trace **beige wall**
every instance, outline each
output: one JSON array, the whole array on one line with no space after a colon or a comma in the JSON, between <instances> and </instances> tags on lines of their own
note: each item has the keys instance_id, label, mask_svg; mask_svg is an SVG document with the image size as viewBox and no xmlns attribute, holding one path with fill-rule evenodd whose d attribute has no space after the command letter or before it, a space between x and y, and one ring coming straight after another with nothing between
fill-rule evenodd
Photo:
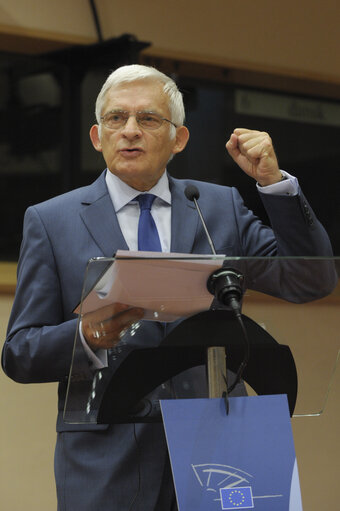
<instances>
[{"instance_id":1,"label":"beige wall","mask_svg":"<svg viewBox=\"0 0 340 511\"><path fill-rule=\"evenodd\" d=\"M244 0L240 2L230 2L226 0L210 0L204 3L196 0L175 0L164 2L157 0L96 0L97 8L105 39L125 33L132 33L141 40L150 41L153 45L151 51L186 57L200 61L225 65L234 64L243 68L263 69L296 76L306 76L340 82L340 67L339 4L337 0L310 0L275 2L271 0ZM89 2L82 0L65 0L41 2L41 0L0 0L0 34L9 31L25 32L58 39L97 40Z\"/></svg>"},{"instance_id":2,"label":"beige wall","mask_svg":"<svg viewBox=\"0 0 340 511\"><path fill-rule=\"evenodd\" d=\"M11 27L19 31L36 31L57 36L72 37L74 36L88 38L95 38L95 30L91 15L91 11L89 2L85 0L74 0L70 1L64 0L49 0L42 2L39 0L13 0L9 2L6 0L0 0L0 25Z\"/></svg>"},{"instance_id":3,"label":"beige wall","mask_svg":"<svg viewBox=\"0 0 340 511\"><path fill-rule=\"evenodd\" d=\"M1 412L0 429L0 509L8 511L47 511L56 509L56 502L53 471L53 453L56 435L55 430L56 406L56 384L32 385L20 385L7 378L4 373L0 370L0 408ZM13 297L9 295L0 295L0 339L4 338Z\"/></svg>"}]
</instances>

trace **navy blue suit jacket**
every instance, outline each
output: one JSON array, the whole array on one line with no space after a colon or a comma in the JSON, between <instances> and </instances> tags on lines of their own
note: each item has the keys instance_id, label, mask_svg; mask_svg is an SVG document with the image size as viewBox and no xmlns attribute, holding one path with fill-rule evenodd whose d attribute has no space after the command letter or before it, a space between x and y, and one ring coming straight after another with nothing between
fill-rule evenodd
<instances>
[{"instance_id":1,"label":"navy blue suit jacket","mask_svg":"<svg viewBox=\"0 0 340 511\"><path fill-rule=\"evenodd\" d=\"M84 274L88 260L93 257L110 257L119 249L128 249L117 220L105 181L105 172L91 185L78 189L29 208L25 214L23 238L18 269L18 284L2 358L4 371L17 382L59 382L59 408L58 431L62 432L58 440L56 455L56 473L60 510L127 509L138 484L137 472L141 469L140 508L144 510L162 509L160 488L171 487L166 474L166 448L161 425L139 424L132 430L132 425L98 426L77 426L65 424L61 416L77 321L72 311L80 299ZM172 199L171 252L210 254L210 249L193 203L184 196L184 189L189 184L196 184L200 191L200 206L217 251L228 256L322 255L333 256L327 235L300 190L298 196L261 195L273 228L263 225L244 205L236 189L207 183L169 178ZM148 323L144 328L145 345L158 343L157 325ZM84 496L76 490L89 482ZM149 480L144 484L144 470Z\"/></svg>"}]
</instances>

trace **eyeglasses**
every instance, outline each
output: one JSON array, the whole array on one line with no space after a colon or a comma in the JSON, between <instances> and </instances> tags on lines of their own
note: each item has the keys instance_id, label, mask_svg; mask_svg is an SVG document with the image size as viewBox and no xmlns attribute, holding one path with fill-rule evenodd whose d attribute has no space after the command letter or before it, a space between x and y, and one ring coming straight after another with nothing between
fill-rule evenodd
<instances>
[{"instance_id":1,"label":"eyeglasses","mask_svg":"<svg viewBox=\"0 0 340 511\"><path fill-rule=\"evenodd\" d=\"M155 130L160 128L165 120L166 121L176 127L177 127L173 122L166 118L162 117L158 114L153 112L145 112L141 111L139 112L131 113L127 111L121 111L119 110L115 111L111 111L100 117L102 123L106 128L111 129L119 129L123 127L127 122L130 116L134 116L139 126L145 129L150 130Z\"/></svg>"}]
</instances>

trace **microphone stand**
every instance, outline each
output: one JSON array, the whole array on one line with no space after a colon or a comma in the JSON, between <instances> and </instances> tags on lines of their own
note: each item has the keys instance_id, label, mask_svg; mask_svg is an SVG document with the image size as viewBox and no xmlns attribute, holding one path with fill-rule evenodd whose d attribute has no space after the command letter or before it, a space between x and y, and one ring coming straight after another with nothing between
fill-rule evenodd
<instances>
[{"instance_id":1,"label":"microphone stand","mask_svg":"<svg viewBox=\"0 0 340 511\"><path fill-rule=\"evenodd\" d=\"M227 375L226 356L226 352L224 347L207 347L207 368L208 388L209 398L217 398L224 397L226 402L226 409L227 415L229 410L228 401ZM230 280L229 273L236 275L233 271L225 271L221 270L210 276L207 285L209 291L222 303L224 303L225 289L227 283L228 289L232 291L232 302L236 297L235 307L231 304L233 309L238 308L238 293L233 292L239 290L235 288L233 281L230 289ZM215 248L206 225L197 200L200 196L198 188L193 185L188 185L185 190L185 194L188 199L194 203L211 249L212 253L216 255Z\"/></svg>"},{"instance_id":2,"label":"microphone stand","mask_svg":"<svg viewBox=\"0 0 340 511\"><path fill-rule=\"evenodd\" d=\"M207 347L207 368L208 390L209 398L219 398L228 394L227 383L226 351L224 347ZM214 255L216 255L215 249L198 204L196 197L192 197L197 210L210 246Z\"/></svg>"},{"instance_id":3,"label":"microphone stand","mask_svg":"<svg viewBox=\"0 0 340 511\"><path fill-rule=\"evenodd\" d=\"M209 278L207 284L208 291L221 303L230 306L236 316L241 319L241 308L240 303L242 295L241 283L243 279L242 275L237 273L232 269L224 269L223 268L214 272ZM207 360L208 382L209 398L217 398L224 397L227 415L229 411L228 393L227 378L226 351L224 347L207 347Z\"/></svg>"}]
</instances>

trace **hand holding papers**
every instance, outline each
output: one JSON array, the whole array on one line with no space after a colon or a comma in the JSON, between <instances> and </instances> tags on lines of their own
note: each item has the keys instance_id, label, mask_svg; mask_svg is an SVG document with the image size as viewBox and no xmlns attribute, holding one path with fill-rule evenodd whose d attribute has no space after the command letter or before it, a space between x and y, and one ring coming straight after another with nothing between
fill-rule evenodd
<instances>
[{"instance_id":1,"label":"hand holding papers","mask_svg":"<svg viewBox=\"0 0 340 511\"><path fill-rule=\"evenodd\" d=\"M109 349L114 347L120 340L128 328L132 326L137 321L143 318L144 310L140 308L131 307L120 303L114 303L83 315L82 320L82 332L88 344L93 351L100 349Z\"/></svg>"},{"instance_id":2,"label":"hand holding papers","mask_svg":"<svg viewBox=\"0 0 340 511\"><path fill-rule=\"evenodd\" d=\"M186 317L208 309L212 303L213 297L207 289L207 281L209 276L213 271L222 266L224 256L209 256L167 253L118 251L113 262L107 269L93 288L84 299L81 307L76 308L75 312L85 314L97 310L106 306L119 303L144 309L144 319L159 321L173 321L180 317Z\"/></svg>"}]
</instances>

